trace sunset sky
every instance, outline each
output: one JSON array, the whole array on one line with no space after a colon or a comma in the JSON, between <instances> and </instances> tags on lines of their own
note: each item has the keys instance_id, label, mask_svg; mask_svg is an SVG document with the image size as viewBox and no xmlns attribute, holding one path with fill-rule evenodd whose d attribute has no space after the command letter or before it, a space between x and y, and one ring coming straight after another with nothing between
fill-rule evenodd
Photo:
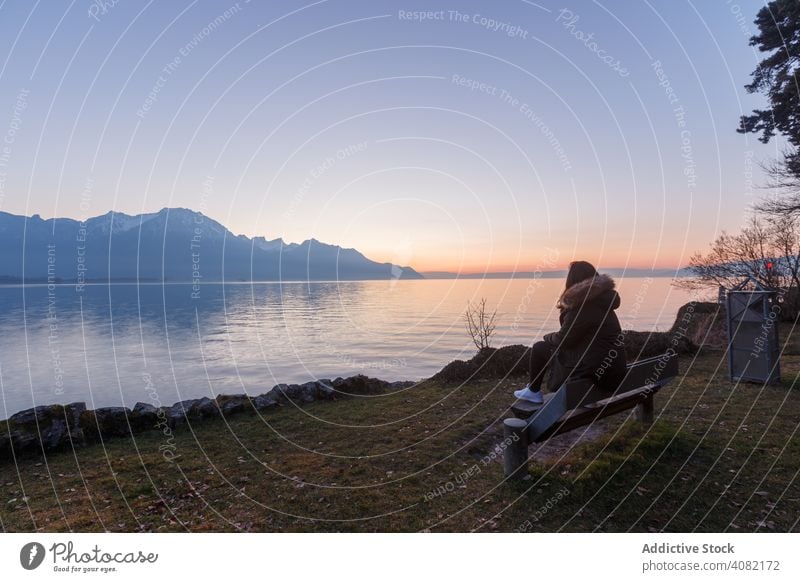
<instances>
[{"instance_id":1,"label":"sunset sky","mask_svg":"<svg viewBox=\"0 0 800 582\"><path fill-rule=\"evenodd\" d=\"M758 164L776 156L782 146L735 133L739 116L764 103L743 89L761 56L748 42L762 0L690 2L677 0L538 2L403 1L231 2L34 2L11 0L0 7L0 210L17 214L81 218L116 211L135 214L170 206L201 210L237 233L296 242L311 238L358 249L371 258L429 270L473 272L561 268L579 257L607 267L678 267L721 232L739 229L766 181Z\"/></svg>"}]
</instances>

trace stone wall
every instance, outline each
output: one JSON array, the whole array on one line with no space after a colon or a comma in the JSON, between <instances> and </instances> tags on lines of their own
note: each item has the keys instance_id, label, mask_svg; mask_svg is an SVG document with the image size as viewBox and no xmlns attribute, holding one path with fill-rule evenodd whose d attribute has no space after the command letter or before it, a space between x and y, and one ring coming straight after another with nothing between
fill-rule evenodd
<instances>
[{"instance_id":1,"label":"stone wall","mask_svg":"<svg viewBox=\"0 0 800 582\"><path fill-rule=\"evenodd\" d=\"M397 382L391 383L361 375L347 378L327 379L301 384L279 384L266 393L258 396L238 395L220 395L213 399L207 397L182 401L167 407L156 407L150 404L139 402L133 408L111 407L90 410L81 402L64 405L48 405L20 411L0 423L0 462L13 461L17 456L39 455L45 452L63 450L113 437L126 436L150 430L176 430L188 423L200 422L206 419L246 412L263 411L280 407L285 404L304 404L320 400L332 400L341 397L382 393L412 386L414 382Z\"/></svg>"}]
</instances>

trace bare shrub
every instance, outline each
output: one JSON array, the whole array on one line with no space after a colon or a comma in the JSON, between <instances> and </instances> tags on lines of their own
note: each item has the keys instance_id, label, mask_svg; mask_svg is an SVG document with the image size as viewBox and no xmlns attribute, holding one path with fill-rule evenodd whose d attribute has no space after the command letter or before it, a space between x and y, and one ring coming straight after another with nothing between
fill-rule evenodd
<instances>
[{"instance_id":1,"label":"bare shrub","mask_svg":"<svg viewBox=\"0 0 800 582\"><path fill-rule=\"evenodd\" d=\"M463 315L466 329L474 344L479 350L490 347L491 339L495 332L496 325L497 309L491 313L487 313L486 298L481 298L478 302L474 303L469 300L465 313Z\"/></svg>"}]
</instances>

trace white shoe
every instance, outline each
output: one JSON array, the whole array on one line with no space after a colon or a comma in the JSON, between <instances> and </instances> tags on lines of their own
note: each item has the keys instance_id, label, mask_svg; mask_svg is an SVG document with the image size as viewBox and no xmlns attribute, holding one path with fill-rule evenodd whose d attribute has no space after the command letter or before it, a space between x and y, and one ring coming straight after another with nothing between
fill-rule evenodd
<instances>
[{"instance_id":1,"label":"white shoe","mask_svg":"<svg viewBox=\"0 0 800 582\"><path fill-rule=\"evenodd\" d=\"M535 404L543 404L543 396L540 390L535 392L530 389L529 384L527 384L524 388L520 390L514 391L514 395L517 399L524 400L531 402Z\"/></svg>"}]
</instances>

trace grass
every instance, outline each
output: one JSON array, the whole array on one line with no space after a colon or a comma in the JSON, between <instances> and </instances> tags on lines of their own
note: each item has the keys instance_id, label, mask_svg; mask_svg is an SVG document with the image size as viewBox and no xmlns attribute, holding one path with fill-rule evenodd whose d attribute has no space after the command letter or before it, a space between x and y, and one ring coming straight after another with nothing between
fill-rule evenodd
<instances>
[{"instance_id":1,"label":"grass","mask_svg":"<svg viewBox=\"0 0 800 582\"><path fill-rule=\"evenodd\" d=\"M800 369L800 340L787 339L782 364L784 381L780 386L730 385L724 353L708 352L681 361L681 376L656 396L656 423L646 430L624 413L555 439L534 452L529 479L521 482L504 481L501 455L492 452L502 440L502 419L508 415L509 393L520 384L520 378L447 386L430 381L396 394L339 400L202 422L171 437L155 431L49 456L0 466L0 528L5 531L512 531L800 531L800 437L800 393L794 384Z\"/></svg>"}]
</instances>

